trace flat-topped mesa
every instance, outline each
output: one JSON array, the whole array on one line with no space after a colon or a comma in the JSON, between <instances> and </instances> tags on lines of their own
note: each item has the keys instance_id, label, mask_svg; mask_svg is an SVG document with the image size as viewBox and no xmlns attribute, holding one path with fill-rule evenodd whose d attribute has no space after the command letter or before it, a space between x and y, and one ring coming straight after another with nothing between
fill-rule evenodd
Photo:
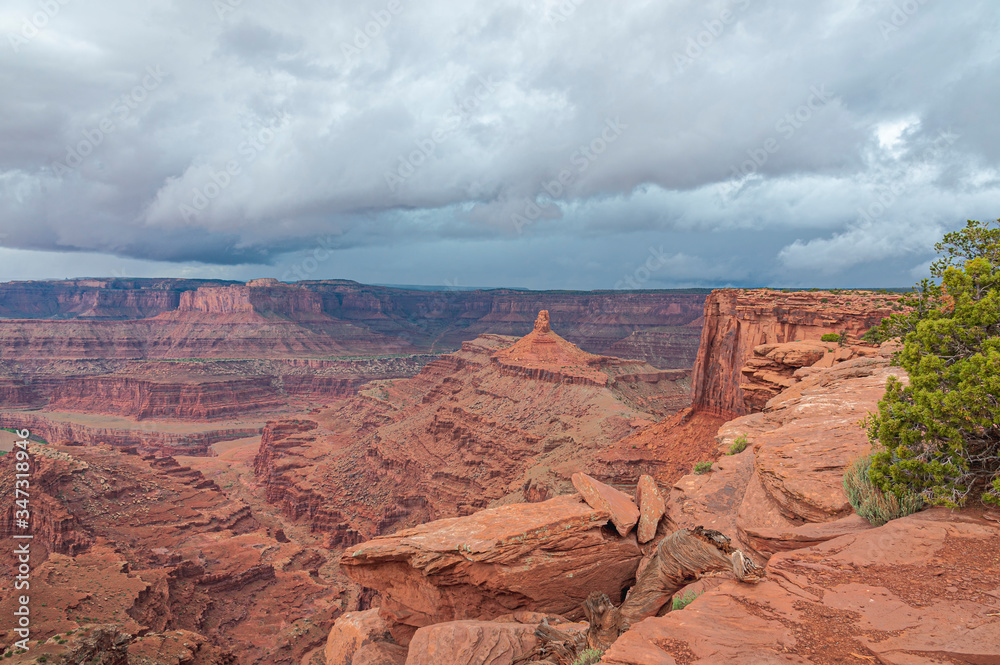
<instances>
[{"instance_id":1,"label":"flat-topped mesa","mask_svg":"<svg viewBox=\"0 0 1000 665\"><path fill-rule=\"evenodd\" d=\"M194 291L187 291L181 294L177 312L189 312L221 315L242 314L252 314L278 316L296 319L321 317L326 318L323 314L323 301L320 295L301 287L286 285L273 279L256 279L244 285L209 287L201 287Z\"/></svg>"}]
</instances>

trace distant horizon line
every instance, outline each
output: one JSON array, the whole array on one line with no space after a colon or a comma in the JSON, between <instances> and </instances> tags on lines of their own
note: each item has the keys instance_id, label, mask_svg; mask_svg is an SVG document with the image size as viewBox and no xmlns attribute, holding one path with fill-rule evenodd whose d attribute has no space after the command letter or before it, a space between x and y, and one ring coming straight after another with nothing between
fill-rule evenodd
<instances>
[{"instance_id":1,"label":"distant horizon line","mask_svg":"<svg viewBox=\"0 0 1000 665\"><path fill-rule=\"evenodd\" d=\"M552 292L630 293L686 291L691 292L708 292L719 289L764 290L791 292L881 291L904 292L912 290L913 286L900 287L895 286L800 287L788 286L746 285L688 286L641 289L536 288L512 286L476 286L368 283L346 278L334 278L285 281L270 277L253 278L245 281L229 279L166 276L148 277L113 276L82 276L78 277L1 281L0 285L15 284L74 282L85 281L120 281L127 282L182 281L216 283L223 285L245 285L251 282L261 280L271 280L286 285L332 282L339 282L390 289L432 292L464 292L487 291Z\"/></svg>"}]
</instances>

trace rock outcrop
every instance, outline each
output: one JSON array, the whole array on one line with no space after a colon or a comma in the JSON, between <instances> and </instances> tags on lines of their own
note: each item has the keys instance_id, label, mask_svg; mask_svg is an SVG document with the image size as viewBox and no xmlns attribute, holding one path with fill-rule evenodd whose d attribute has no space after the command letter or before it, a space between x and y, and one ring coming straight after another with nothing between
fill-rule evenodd
<instances>
[{"instance_id":1,"label":"rock outcrop","mask_svg":"<svg viewBox=\"0 0 1000 665\"><path fill-rule=\"evenodd\" d=\"M640 517L640 512L636 505L628 495L605 484L597 481L583 473L574 473L571 479L575 488L586 502L593 508L609 515L613 524L621 537L627 535L638 522Z\"/></svg>"},{"instance_id":2,"label":"rock outcrop","mask_svg":"<svg viewBox=\"0 0 1000 665\"><path fill-rule=\"evenodd\" d=\"M736 535L744 548L766 557L781 550L800 547L865 527L864 521L853 515L842 486L842 476L849 463L870 451L870 442L858 422L875 407L889 375L901 376L901 370L891 367L887 357L855 359L815 373L768 402L765 411L730 421L719 430L719 450L727 450L734 440L743 436L750 442L744 453L722 457L709 474L685 476L676 483L669 497L668 516L678 526L702 525Z\"/></svg>"},{"instance_id":3,"label":"rock outcrop","mask_svg":"<svg viewBox=\"0 0 1000 665\"><path fill-rule=\"evenodd\" d=\"M535 626L511 622L456 621L438 624L417 630L412 640L406 665L509 665L530 653L538 642L534 635Z\"/></svg>"},{"instance_id":4,"label":"rock outcrop","mask_svg":"<svg viewBox=\"0 0 1000 665\"><path fill-rule=\"evenodd\" d=\"M177 312L195 312L218 315L245 314L255 313L263 317L283 317L300 321L312 319L324 321L322 296L303 287L282 284L276 281L254 280L243 286L201 287L194 291L187 291L182 294L177 308Z\"/></svg>"},{"instance_id":5,"label":"rock outcrop","mask_svg":"<svg viewBox=\"0 0 1000 665\"><path fill-rule=\"evenodd\" d=\"M644 475L640 477L636 490L636 503L639 507L640 513L637 532L638 543L644 544L652 540L656 535L659 524L666 511L666 505L665 500L652 476Z\"/></svg>"},{"instance_id":6,"label":"rock outcrop","mask_svg":"<svg viewBox=\"0 0 1000 665\"><path fill-rule=\"evenodd\" d=\"M111 625L130 635L166 633L165 641L129 643L129 663L161 663L153 656L174 651L169 634L178 629L211 636L213 647L187 639L188 655L179 643L175 659L163 663L237 663L232 661L199 660L198 653L219 653L218 648L240 654L240 661L298 665L306 650L322 644L340 608L343 588L317 574L331 554L270 536L245 502L227 496L212 478L170 457L143 457L128 449L30 444L33 459L31 567L32 637L42 639L80 629L87 624ZM0 457L0 484L5 496L13 494L14 466L9 455ZM0 611L11 617L15 598L9 593L0 598ZM0 552L0 567L14 566L13 547ZM4 539L12 532L6 505L0 523ZM50 653L49 661L66 651L36 651L33 644L31 656ZM11 633L0 631L0 643L11 644Z\"/></svg>"},{"instance_id":7,"label":"rock outcrop","mask_svg":"<svg viewBox=\"0 0 1000 665\"><path fill-rule=\"evenodd\" d=\"M391 627L379 614L379 610L375 608L364 611L345 613L338 618L329 634L324 653L325 665L360 665L361 660L375 655L379 650L385 655L390 655L394 652L401 656L399 663L405 661L405 650L396 645L391 633ZM387 660L384 665L388 665L393 661Z\"/></svg>"},{"instance_id":8,"label":"rock outcrop","mask_svg":"<svg viewBox=\"0 0 1000 665\"><path fill-rule=\"evenodd\" d=\"M750 404L744 391L753 372L744 373L744 368L754 356L754 349L766 345L790 342L818 342L825 333L843 334L848 341L853 341L884 318L899 310L901 295L869 292L782 292L764 289L754 290L727 290L713 290L705 304L705 322L694 372L692 405L697 410L712 412L730 418L749 413L760 405L760 398L751 398Z\"/></svg>"},{"instance_id":9,"label":"rock outcrop","mask_svg":"<svg viewBox=\"0 0 1000 665\"><path fill-rule=\"evenodd\" d=\"M634 577L641 553L633 535L622 539L605 527L611 516L584 503L578 495L569 495L534 504L519 504L484 510L470 516L437 521L376 538L346 551L340 562L345 573L359 584L382 592L382 613L394 622L415 628L456 620L488 620L521 609L579 618L582 604L591 591L599 590L619 599Z\"/></svg>"},{"instance_id":10,"label":"rock outcrop","mask_svg":"<svg viewBox=\"0 0 1000 665\"><path fill-rule=\"evenodd\" d=\"M972 516L936 509L896 520L880 528L842 536L814 546L773 556L767 567L768 581L752 586L729 582L704 593L682 611L644 620L622 636L600 661L612 665L642 665L704 662L755 665L761 663L807 663L866 662L899 665L946 662L1000 663L1000 563L993 544L1000 538L1000 525Z\"/></svg>"},{"instance_id":11,"label":"rock outcrop","mask_svg":"<svg viewBox=\"0 0 1000 665\"><path fill-rule=\"evenodd\" d=\"M331 545L351 545L381 533L435 519L463 515L500 503L543 500L570 491L572 473L602 466L594 458L608 446L669 413L674 399L683 399L687 386L686 374L667 376L643 363L586 354L551 332L537 331L519 340L487 334L464 344L461 351L432 362L411 380L370 383L356 399L293 421L275 421L265 430L255 468L270 497L281 504L286 513L309 521L317 529L331 533ZM649 381L634 379L639 375L649 375Z\"/></svg>"}]
</instances>

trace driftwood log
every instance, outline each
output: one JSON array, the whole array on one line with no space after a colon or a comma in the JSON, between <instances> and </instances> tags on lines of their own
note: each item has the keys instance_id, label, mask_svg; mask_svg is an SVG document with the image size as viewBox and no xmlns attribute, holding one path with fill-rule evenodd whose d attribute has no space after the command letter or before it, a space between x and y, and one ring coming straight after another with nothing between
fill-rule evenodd
<instances>
[{"instance_id":1,"label":"driftwood log","mask_svg":"<svg viewBox=\"0 0 1000 665\"><path fill-rule=\"evenodd\" d=\"M741 582L754 583L762 580L764 572L739 550L732 547L730 539L718 531L699 528L679 530L661 540L650 562L642 572L621 606L615 606L603 592L593 592L584 603L583 610L589 624L588 632L574 634L561 631L544 621L535 632L540 644L533 654L522 659L518 663L542 665L571 665L576 657L586 648L605 651L634 623L663 613L674 594L689 584L712 572L729 571Z\"/></svg>"}]
</instances>

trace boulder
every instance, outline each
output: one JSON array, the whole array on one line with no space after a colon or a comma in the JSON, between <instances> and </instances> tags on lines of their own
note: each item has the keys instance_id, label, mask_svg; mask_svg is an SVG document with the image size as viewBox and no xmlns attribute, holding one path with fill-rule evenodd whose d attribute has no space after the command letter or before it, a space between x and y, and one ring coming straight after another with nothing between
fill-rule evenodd
<instances>
[{"instance_id":1,"label":"boulder","mask_svg":"<svg viewBox=\"0 0 1000 665\"><path fill-rule=\"evenodd\" d=\"M1000 536L1000 526L973 515L935 509L890 522L882 527L845 535L811 547L775 554L767 565L768 581L752 586L727 581L701 595L688 608L637 623L608 650L601 662L611 665L643 665L676 663L725 663L733 665L870 662L897 665L947 662L1000 663L1000 562L994 546Z\"/></svg>"},{"instance_id":2,"label":"boulder","mask_svg":"<svg viewBox=\"0 0 1000 665\"><path fill-rule=\"evenodd\" d=\"M376 642L374 643L366 644L357 651L351 665L405 665L407 654L407 649L401 646L384 642Z\"/></svg>"},{"instance_id":3,"label":"boulder","mask_svg":"<svg viewBox=\"0 0 1000 665\"><path fill-rule=\"evenodd\" d=\"M655 537L658 525L666 510L665 500L652 476L642 475L639 480L636 490L636 503L639 507L640 514L637 532L638 543L643 544L649 542Z\"/></svg>"},{"instance_id":4,"label":"boulder","mask_svg":"<svg viewBox=\"0 0 1000 665\"><path fill-rule=\"evenodd\" d=\"M509 505L481 511L466 517L439 520L377 538L347 550L341 560L342 570L358 584L381 591L383 599L382 612L389 620L417 628L441 622L472 619L487 620L522 609L580 618L582 604L591 591L601 590L620 601L623 590L631 584L642 553L634 537L619 538L604 527L610 515L583 502L578 495L568 495L538 503Z\"/></svg>"},{"instance_id":5,"label":"boulder","mask_svg":"<svg viewBox=\"0 0 1000 665\"><path fill-rule=\"evenodd\" d=\"M417 630L410 644L406 665L512 665L516 659L525 656L533 650L537 643L534 633L535 626L510 622L506 623L471 621L455 621L428 626Z\"/></svg>"},{"instance_id":6,"label":"boulder","mask_svg":"<svg viewBox=\"0 0 1000 665\"><path fill-rule=\"evenodd\" d=\"M391 642L390 625L380 616L377 607L366 611L344 613L336 620L329 634L325 650L325 665L358 665L356 657L361 649L367 645L380 642Z\"/></svg>"},{"instance_id":7,"label":"boulder","mask_svg":"<svg viewBox=\"0 0 1000 665\"><path fill-rule=\"evenodd\" d=\"M572 482L574 486L588 504L595 509L608 513L619 535L625 536L640 519L640 510L628 495L594 479L583 473L572 474Z\"/></svg>"}]
</instances>

